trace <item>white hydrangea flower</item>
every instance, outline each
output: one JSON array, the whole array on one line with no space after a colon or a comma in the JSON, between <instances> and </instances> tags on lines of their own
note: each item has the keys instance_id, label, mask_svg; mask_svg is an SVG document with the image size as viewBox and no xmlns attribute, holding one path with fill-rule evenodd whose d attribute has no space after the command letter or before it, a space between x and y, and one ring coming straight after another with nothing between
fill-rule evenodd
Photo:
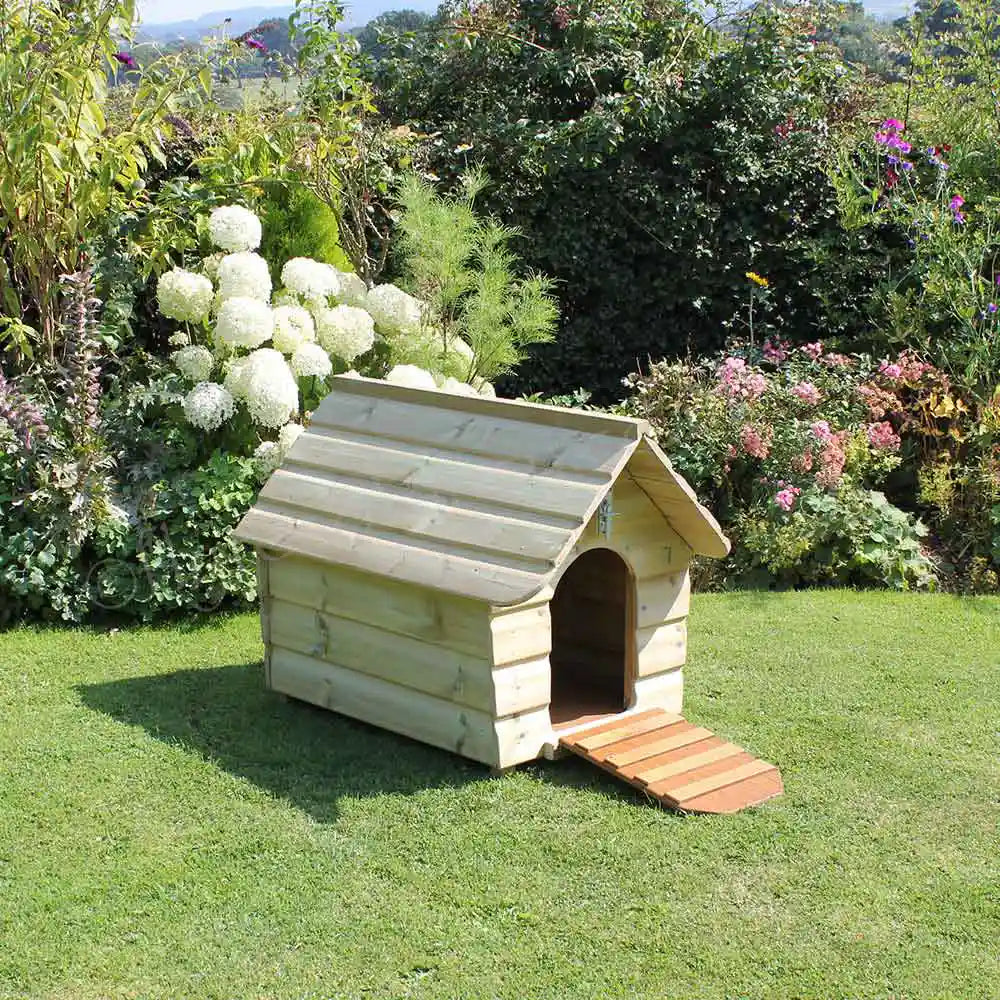
<instances>
[{"instance_id":1,"label":"white hydrangea flower","mask_svg":"<svg viewBox=\"0 0 1000 1000\"><path fill-rule=\"evenodd\" d=\"M246 387L245 383L248 372L248 364L249 358L241 358L232 362L229 366L223 382L225 388L236 400L242 400L245 396Z\"/></svg>"},{"instance_id":2,"label":"white hydrangea flower","mask_svg":"<svg viewBox=\"0 0 1000 1000\"><path fill-rule=\"evenodd\" d=\"M207 381L215 365L213 353L203 346L191 345L183 347L171 355L171 359L176 367L189 381L198 383Z\"/></svg>"},{"instance_id":3,"label":"white hydrangea flower","mask_svg":"<svg viewBox=\"0 0 1000 1000\"><path fill-rule=\"evenodd\" d=\"M280 429L278 439L278 443L283 454L287 453L298 438L304 431L304 427L300 424L292 422L287 424Z\"/></svg>"},{"instance_id":4,"label":"white hydrangea flower","mask_svg":"<svg viewBox=\"0 0 1000 1000\"><path fill-rule=\"evenodd\" d=\"M416 333L420 328L424 307L420 301L392 284L377 285L369 291L365 299L365 308L373 318L376 324L383 333Z\"/></svg>"},{"instance_id":5,"label":"white hydrangea flower","mask_svg":"<svg viewBox=\"0 0 1000 1000\"><path fill-rule=\"evenodd\" d=\"M466 396L475 396L479 395L476 389L468 383L449 376L445 378L441 386L443 391Z\"/></svg>"},{"instance_id":6,"label":"white hydrangea flower","mask_svg":"<svg viewBox=\"0 0 1000 1000\"><path fill-rule=\"evenodd\" d=\"M171 346L180 347L187 346L190 342L190 338L186 332L178 331L171 335L168 339L168 344Z\"/></svg>"},{"instance_id":7,"label":"white hydrangea flower","mask_svg":"<svg viewBox=\"0 0 1000 1000\"><path fill-rule=\"evenodd\" d=\"M339 305L331 309L320 309L315 311L317 339L327 352L349 363L372 348L375 338L374 320L365 310L345 305Z\"/></svg>"},{"instance_id":8,"label":"white hydrangea flower","mask_svg":"<svg viewBox=\"0 0 1000 1000\"><path fill-rule=\"evenodd\" d=\"M270 349L263 349L250 355L243 379L245 399L251 418L266 427L278 428L284 425L298 408L298 389L294 375L281 353Z\"/></svg>"},{"instance_id":9,"label":"white hydrangea flower","mask_svg":"<svg viewBox=\"0 0 1000 1000\"><path fill-rule=\"evenodd\" d=\"M210 214L208 226L210 237L214 245L229 252L236 252L254 250L260 245L262 234L261 222L254 213L241 206L229 205L217 208Z\"/></svg>"},{"instance_id":10,"label":"white hydrangea flower","mask_svg":"<svg viewBox=\"0 0 1000 1000\"><path fill-rule=\"evenodd\" d=\"M213 382L205 381L197 384L186 396L183 402L184 413L189 422L193 425L207 431L214 430L231 417L235 411L235 403L231 394L222 386Z\"/></svg>"},{"instance_id":11,"label":"white hydrangea flower","mask_svg":"<svg viewBox=\"0 0 1000 1000\"><path fill-rule=\"evenodd\" d=\"M272 312L269 306L255 298L243 297L234 297L223 302L216 319L215 336L218 343L234 347L256 348L270 339L273 333L274 323Z\"/></svg>"},{"instance_id":12,"label":"white hydrangea flower","mask_svg":"<svg viewBox=\"0 0 1000 1000\"><path fill-rule=\"evenodd\" d=\"M337 296L339 301L344 304L363 308L368 295L368 288L364 281L355 273L338 271L338 276L340 284L340 289Z\"/></svg>"},{"instance_id":13,"label":"white hydrangea flower","mask_svg":"<svg viewBox=\"0 0 1000 1000\"><path fill-rule=\"evenodd\" d=\"M292 354L304 344L315 341L316 335L314 320L307 310L297 305L281 305L273 309L274 328L273 343L275 348L285 354Z\"/></svg>"},{"instance_id":14,"label":"white hydrangea flower","mask_svg":"<svg viewBox=\"0 0 1000 1000\"><path fill-rule=\"evenodd\" d=\"M474 352L472 347L461 336L453 336L448 342L447 351L458 355L471 361L474 359Z\"/></svg>"},{"instance_id":15,"label":"white hydrangea flower","mask_svg":"<svg viewBox=\"0 0 1000 1000\"><path fill-rule=\"evenodd\" d=\"M324 305L328 296L337 296L341 288L340 273L330 265L319 262L309 258L300 257L289 260L284 266L281 273L281 280L283 285L302 296L306 301Z\"/></svg>"},{"instance_id":16,"label":"white hydrangea flower","mask_svg":"<svg viewBox=\"0 0 1000 1000\"><path fill-rule=\"evenodd\" d=\"M186 322L200 322L206 318L211 308L213 296L212 282L206 277L180 268L175 268L159 276L157 287L157 299L160 313L168 318Z\"/></svg>"},{"instance_id":17,"label":"white hydrangea flower","mask_svg":"<svg viewBox=\"0 0 1000 1000\"><path fill-rule=\"evenodd\" d=\"M302 377L315 376L324 377L332 372L332 364L330 358L322 346L315 343L303 343L295 352L290 361L290 367L296 377Z\"/></svg>"},{"instance_id":18,"label":"white hydrangea flower","mask_svg":"<svg viewBox=\"0 0 1000 1000\"><path fill-rule=\"evenodd\" d=\"M268 266L265 260L257 254L249 252L238 252L223 257L218 266L218 298L223 301L236 297L247 297L269 302L272 285Z\"/></svg>"},{"instance_id":19,"label":"white hydrangea flower","mask_svg":"<svg viewBox=\"0 0 1000 1000\"><path fill-rule=\"evenodd\" d=\"M273 441L264 441L254 450L254 458L259 462L259 470L262 475L268 476L277 468L281 461L282 455L281 449L278 443Z\"/></svg>"},{"instance_id":20,"label":"white hydrangea flower","mask_svg":"<svg viewBox=\"0 0 1000 1000\"><path fill-rule=\"evenodd\" d=\"M437 385L431 373L415 365L404 364L393 367L386 376L386 381L395 384L415 388L436 390Z\"/></svg>"}]
</instances>

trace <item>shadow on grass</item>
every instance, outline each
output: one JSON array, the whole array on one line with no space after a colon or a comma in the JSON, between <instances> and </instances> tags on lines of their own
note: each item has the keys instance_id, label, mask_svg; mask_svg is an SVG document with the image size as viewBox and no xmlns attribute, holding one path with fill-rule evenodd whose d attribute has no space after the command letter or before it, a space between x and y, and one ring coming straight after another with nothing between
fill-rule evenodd
<instances>
[{"instance_id":1,"label":"shadow on grass","mask_svg":"<svg viewBox=\"0 0 1000 1000\"><path fill-rule=\"evenodd\" d=\"M455 787L491 778L488 769L454 755L295 700L286 700L264 688L260 662L205 669L195 669L80 686L76 689L85 705L122 723L140 726L156 738L194 751L230 773L243 778L285 800L322 823L336 819L338 799L385 794L410 794L434 787Z\"/></svg>"}]
</instances>

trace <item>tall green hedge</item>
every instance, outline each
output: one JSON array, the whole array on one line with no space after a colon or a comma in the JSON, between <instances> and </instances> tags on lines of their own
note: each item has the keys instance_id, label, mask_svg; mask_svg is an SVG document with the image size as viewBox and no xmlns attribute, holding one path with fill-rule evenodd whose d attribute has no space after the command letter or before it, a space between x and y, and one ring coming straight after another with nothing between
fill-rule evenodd
<instances>
[{"instance_id":1,"label":"tall green hedge","mask_svg":"<svg viewBox=\"0 0 1000 1000\"><path fill-rule=\"evenodd\" d=\"M857 336L865 327L868 292L887 252L874 233L848 237L838 226L835 197L825 175L831 151L831 122L854 96L851 79L835 51L813 46L805 22L788 9L760 7L726 34L718 33L678 2L559 4L537 0L517 5L481 4L474 14L444 11L426 28L401 40L376 69L375 81L382 109L393 121L412 124L429 136L425 149L430 168L447 185L467 162L482 162L493 180L488 208L522 229L525 262L557 278L563 317L558 341L536 349L509 390L552 392L585 386L605 401L622 394L621 378L648 359L714 349L747 320L750 269L769 278L769 313L756 312L756 329L800 340Z\"/></svg>"}]
</instances>

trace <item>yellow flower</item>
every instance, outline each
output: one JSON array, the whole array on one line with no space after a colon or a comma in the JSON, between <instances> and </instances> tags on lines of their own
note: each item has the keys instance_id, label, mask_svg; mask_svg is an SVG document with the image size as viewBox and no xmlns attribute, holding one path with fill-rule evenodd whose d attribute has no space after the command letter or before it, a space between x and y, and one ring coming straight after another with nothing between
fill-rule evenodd
<instances>
[{"instance_id":1,"label":"yellow flower","mask_svg":"<svg viewBox=\"0 0 1000 1000\"><path fill-rule=\"evenodd\" d=\"M763 288L769 287L769 280L752 271L747 271L745 276L757 285Z\"/></svg>"}]
</instances>

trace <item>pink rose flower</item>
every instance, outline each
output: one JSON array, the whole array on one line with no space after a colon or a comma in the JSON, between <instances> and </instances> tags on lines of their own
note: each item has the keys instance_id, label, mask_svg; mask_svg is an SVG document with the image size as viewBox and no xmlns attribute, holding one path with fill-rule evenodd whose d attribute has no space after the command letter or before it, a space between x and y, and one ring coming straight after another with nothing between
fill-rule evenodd
<instances>
[{"instance_id":1,"label":"pink rose flower","mask_svg":"<svg viewBox=\"0 0 1000 1000\"><path fill-rule=\"evenodd\" d=\"M889 422L883 421L867 425L866 431L869 442L875 449L890 451L897 451L901 445L901 439Z\"/></svg>"},{"instance_id":2,"label":"pink rose flower","mask_svg":"<svg viewBox=\"0 0 1000 1000\"><path fill-rule=\"evenodd\" d=\"M763 435L750 424L745 424L741 430L740 435L741 445L745 453L752 457L763 459L768 458L772 432L768 427Z\"/></svg>"},{"instance_id":3,"label":"pink rose flower","mask_svg":"<svg viewBox=\"0 0 1000 1000\"><path fill-rule=\"evenodd\" d=\"M774 498L774 502L778 507L787 512L791 511L795 503L796 499L801 493L801 489L794 486L788 486L779 491Z\"/></svg>"},{"instance_id":4,"label":"pink rose flower","mask_svg":"<svg viewBox=\"0 0 1000 1000\"><path fill-rule=\"evenodd\" d=\"M817 405L821 399L821 394L815 385L810 382L801 382L791 388L791 393L804 402L811 405Z\"/></svg>"},{"instance_id":5,"label":"pink rose flower","mask_svg":"<svg viewBox=\"0 0 1000 1000\"><path fill-rule=\"evenodd\" d=\"M810 431L817 440L824 443L833 439L833 433L828 422L824 420L814 422L810 426Z\"/></svg>"},{"instance_id":6,"label":"pink rose flower","mask_svg":"<svg viewBox=\"0 0 1000 1000\"><path fill-rule=\"evenodd\" d=\"M891 381L899 381L903 374L903 369L899 364L883 361L880 365L879 372Z\"/></svg>"},{"instance_id":7,"label":"pink rose flower","mask_svg":"<svg viewBox=\"0 0 1000 1000\"><path fill-rule=\"evenodd\" d=\"M824 350L822 342L817 341L813 343L807 344L801 348L802 352L814 360L818 359L822 355Z\"/></svg>"}]
</instances>

